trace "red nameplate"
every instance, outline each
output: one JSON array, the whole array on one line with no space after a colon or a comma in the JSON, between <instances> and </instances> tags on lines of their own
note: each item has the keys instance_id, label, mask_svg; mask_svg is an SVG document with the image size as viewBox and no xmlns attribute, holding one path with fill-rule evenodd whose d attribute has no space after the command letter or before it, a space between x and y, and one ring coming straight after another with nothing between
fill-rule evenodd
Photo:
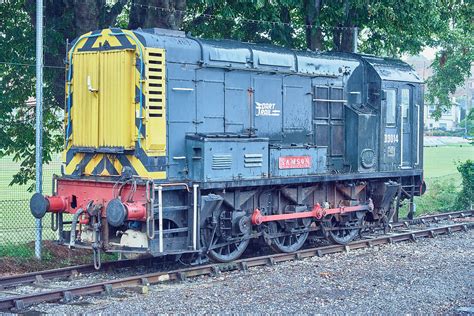
<instances>
[{"instance_id":1,"label":"red nameplate","mask_svg":"<svg viewBox=\"0 0 474 316\"><path fill-rule=\"evenodd\" d=\"M312 164L312 161L311 156L282 156L284 157L279 157L279 169L306 169L311 168Z\"/></svg>"}]
</instances>

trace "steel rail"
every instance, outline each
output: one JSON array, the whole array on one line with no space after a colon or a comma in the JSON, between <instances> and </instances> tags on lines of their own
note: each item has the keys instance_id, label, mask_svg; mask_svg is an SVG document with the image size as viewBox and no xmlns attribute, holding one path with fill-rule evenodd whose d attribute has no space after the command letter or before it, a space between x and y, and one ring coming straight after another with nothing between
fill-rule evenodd
<instances>
[{"instance_id":1,"label":"steel rail","mask_svg":"<svg viewBox=\"0 0 474 316\"><path fill-rule=\"evenodd\" d=\"M394 223L389 224L390 228L413 225L418 224L422 224L435 221L448 220L459 218L470 217L474 216L474 210L463 210L465 211L460 211L441 213L426 215L422 216L409 220L405 220Z\"/></svg>"},{"instance_id":2,"label":"steel rail","mask_svg":"<svg viewBox=\"0 0 474 316\"><path fill-rule=\"evenodd\" d=\"M86 264L80 265L66 267L55 269L39 271L16 275L13 275L0 278L0 289L9 288L21 285L35 283L40 283L44 281L59 278L63 278L74 277L81 274L97 272L93 264ZM461 211L428 215L423 216L412 219L390 224L389 228L408 227L413 224L421 224L435 221L439 221L449 219L468 217L474 215L474 210L469 210L465 211ZM146 265L154 258L146 258L148 259L132 260L127 260L103 262L101 267L105 270L109 270L117 268L123 268L140 265Z\"/></svg>"},{"instance_id":3,"label":"steel rail","mask_svg":"<svg viewBox=\"0 0 474 316\"><path fill-rule=\"evenodd\" d=\"M331 245L301 250L294 253L282 253L244 259L240 259L228 264L210 264L163 272L158 272L99 282L75 287L59 289L38 293L0 298L0 311L4 310L15 309L20 310L29 305L60 300L67 302L78 296L106 293L110 293L114 290L137 286L145 286L158 283L175 280L184 280L191 277L207 275L216 275L223 271L242 270L246 270L251 267L270 265L280 262L300 259L317 256L321 256L334 253L343 252L385 244L406 241L415 241L419 238L430 237L432 238L436 236L461 231L466 231L474 226L474 223L461 223L456 224L411 231L393 234L389 234L374 238L357 240L347 245Z\"/></svg>"},{"instance_id":4,"label":"steel rail","mask_svg":"<svg viewBox=\"0 0 474 316\"><path fill-rule=\"evenodd\" d=\"M26 284L36 283L40 283L51 279L62 278L75 277L80 274L97 272L99 271L95 269L93 264L85 264L79 265L65 267L54 269L38 271L27 273L7 276L0 278L0 290ZM119 268L127 268L127 267L143 265L147 264L150 259L134 259L115 261L107 261L102 263L102 268L106 271Z\"/></svg>"}]
</instances>

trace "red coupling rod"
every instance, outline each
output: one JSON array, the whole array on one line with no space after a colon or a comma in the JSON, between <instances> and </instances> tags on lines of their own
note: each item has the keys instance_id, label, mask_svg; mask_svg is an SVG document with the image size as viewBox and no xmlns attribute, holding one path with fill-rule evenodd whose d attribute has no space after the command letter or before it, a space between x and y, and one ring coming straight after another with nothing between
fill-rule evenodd
<instances>
[{"instance_id":1,"label":"red coupling rod","mask_svg":"<svg viewBox=\"0 0 474 316\"><path fill-rule=\"evenodd\" d=\"M262 215L260 210L257 207L254 211L251 217L251 221L253 225L259 225L265 222L285 220L304 218L311 218L320 219L327 215L336 214L340 214L357 211L368 210L369 206L368 205L350 206L343 206L338 208L326 209L322 208L318 202L311 211L284 214L268 215Z\"/></svg>"}]
</instances>

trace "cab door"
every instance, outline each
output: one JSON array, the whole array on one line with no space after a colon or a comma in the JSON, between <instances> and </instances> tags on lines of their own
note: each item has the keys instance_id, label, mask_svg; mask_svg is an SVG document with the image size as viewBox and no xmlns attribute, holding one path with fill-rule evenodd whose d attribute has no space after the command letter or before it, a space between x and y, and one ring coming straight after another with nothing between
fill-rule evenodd
<instances>
[{"instance_id":1,"label":"cab door","mask_svg":"<svg viewBox=\"0 0 474 316\"><path fill-rule=\"evenodd\" d=\"M381 142L380 146L381 150L381 171L391 171L399 169L400 163L400 144L399 139L400 121L398 95L398 90L396 86L386 86L383 91L382 109L381 116Z\"/></svg>"},{"instance_id":2,"label":"cab door","mask_svg":"<svg viewBox=\"0 0 474 316\"><path fill-rule=\"evenodd\" d=\"M413 119L414 115L413 110L413 88L409 86L403 86L400 90L400 148L400 162L401 160L400 168L411 168L413 165Z\"/></svg>"}]
</instances>

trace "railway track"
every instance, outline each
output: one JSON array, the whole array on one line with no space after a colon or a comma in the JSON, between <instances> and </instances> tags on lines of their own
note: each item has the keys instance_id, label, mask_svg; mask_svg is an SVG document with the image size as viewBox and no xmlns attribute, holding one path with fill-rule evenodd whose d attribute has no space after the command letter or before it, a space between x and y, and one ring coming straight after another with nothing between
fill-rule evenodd
<instances>
[{"instance_id":1,"label":"railway track","mask_svg":"<svg viewBox=\"0 0 474 316\"><path fill-rule=\"evenodd\" d=\"M184 280L190 277L218 274L223 271L246 270L251 267L266 265L272 265L279 262L301 259L314 256L323 256L329 254L353 250L385 244L410 240L415 242L417 238L432 237L459 231L466 231L474 226L474 223L460 223L425 229L413 230L406 230L396 233L391 233L378 237L368 237L357 240L347 245L332 245L303 249L293 253L282 253L242 259L226 264L208 264L162 272L157 272L105 281L68 288L64 288L24 295L18 295L0 298L0 311L12 309L21 310L27 306L45 302L57 301L61 300L65 302L71 301L74 297L102 293L110 293L114 290L136 286L145 286L162 282L177 280ZM92 265L81 265L6 277L0 279L0 287L6 288L41 281L48 279L65 278L82 273L90 273L95 271ZM431 215L416 218L412 220L391 224L392 228L408 227L412 225L473 216L474 210ZM102 266L106 269L124 268L137 265L137 260L123 260L125 261L108 262Z\"/></svg>"},{"instance_id":2,"label":"railway track","mask_svg":"<svg viewBox=\"0 0 474 316\"><path fill-rule=\"evenodd\" d=\"M74 278L82 274L97 272L93 264L85 264L81 265L70 266L56 269L38 271L15 275L8 276L0 278L0 290L22 285L36 283L41 283L48 280L63 278ZM102 267L105 271L109 271L115 269L131 267L133 265L145 265L150 260L122 260L120 261L107 261L102 263Z\"/></svg>"},{"instance_id":3,"label":"railway track","mask_svg":"<svg viewBox=\"0 0 474 316\"><path fill-rule=\"evenodd\" d=\"M16 275L8 276L0 278L0 289L4 289L21 285L36 283L40 283L46 280L75 277L78 275L92 273L97 271L92 264L83 264L85 265L80 265L65 267L57 269L46 270ZM469 211L463 211L437 214L433 215L428 215L405 221L390 224L390 228L408 227L414 224L420 224L445 220L468 217L474 215L474 210ZM106 271L140 265L145 265L149 264L151 260L147 259L142 259L140 260L127 260L104 262L102 264L102 269Z\"/></svg>"}]
</instances>

